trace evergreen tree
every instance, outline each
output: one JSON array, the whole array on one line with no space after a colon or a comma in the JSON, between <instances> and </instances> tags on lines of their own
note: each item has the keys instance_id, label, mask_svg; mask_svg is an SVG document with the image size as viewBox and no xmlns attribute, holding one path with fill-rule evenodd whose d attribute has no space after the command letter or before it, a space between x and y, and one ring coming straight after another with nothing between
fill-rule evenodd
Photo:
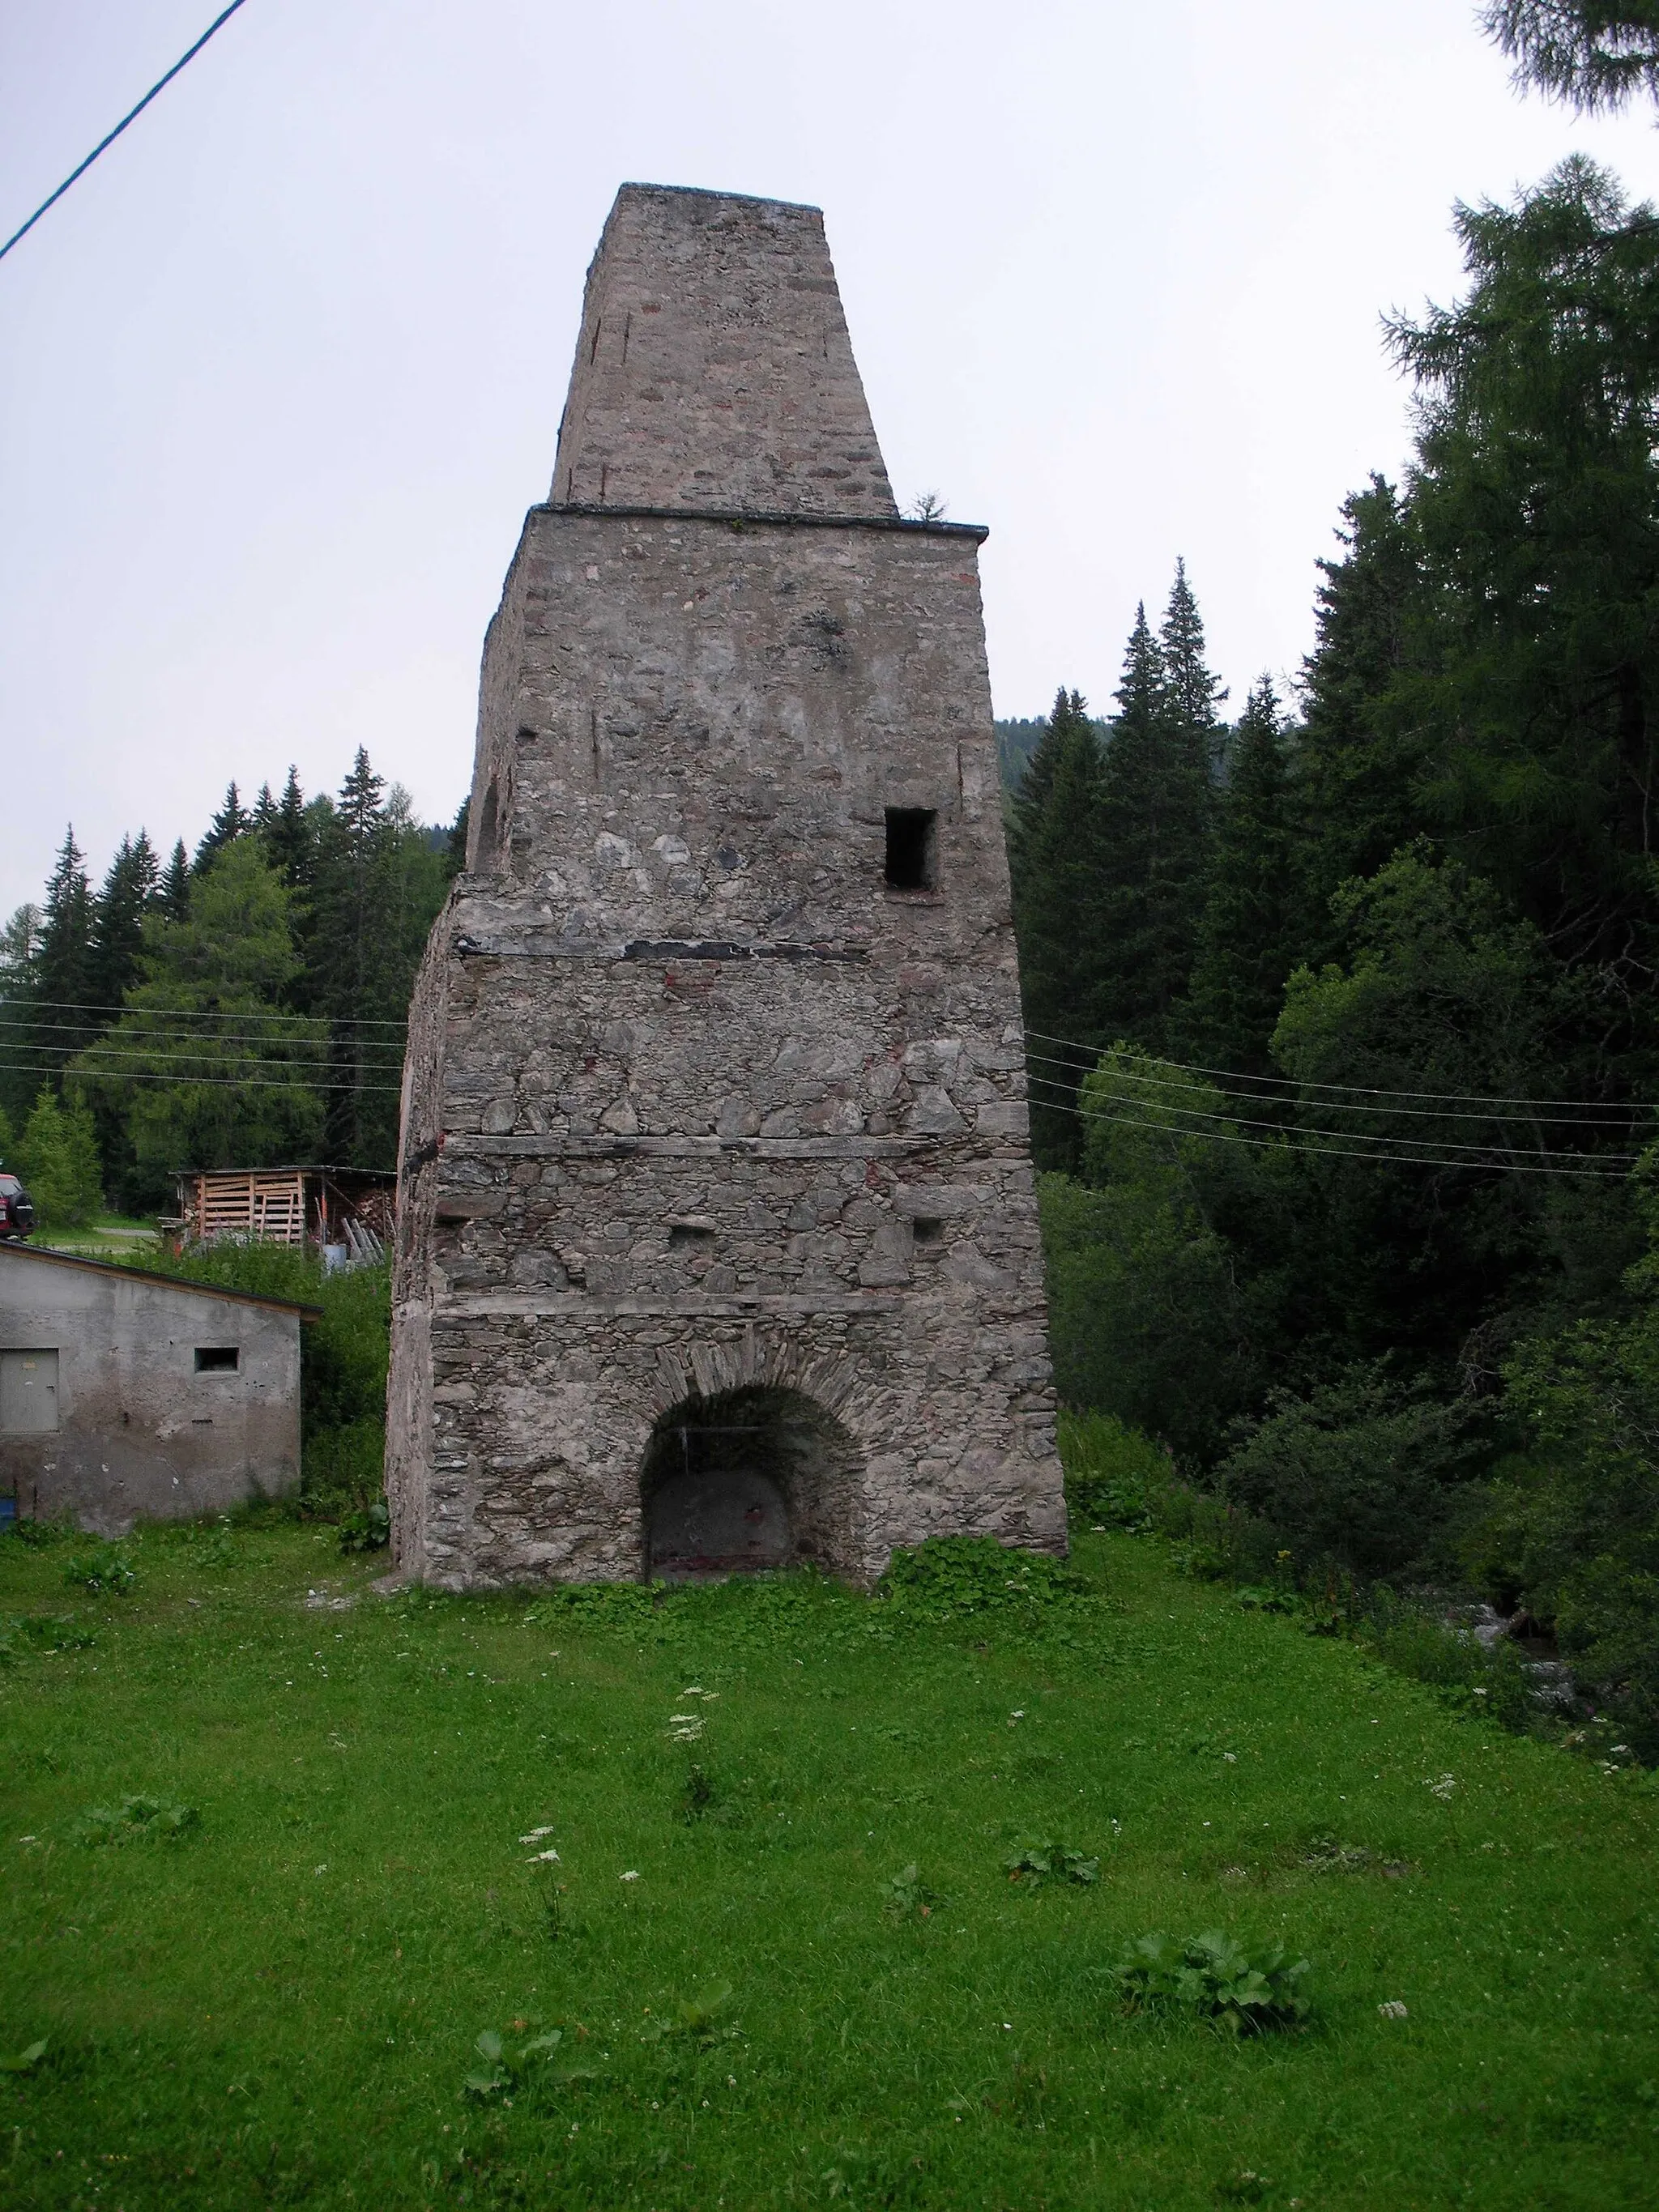
<instances>
[{"instance_id":1,"label":"evergreen tree","mask_svg":"<svg viewBox=\"0 0 1659 2212\"><path fill-rule=\"evenodd\" d=\"M1029 1057L1034 1149L1040 1164L1056 1168L1077 1158L1080 1139L1073 1109L1079 1085L1093 1060L1088 1048L1101 1043L1097 1004L1108 948L1097 916L1104 855L1100 842L1101 744L1080 693L1061 688L1010 808L1008 845Z\"/></svg>"},{"instance_id":2,"label":"evergreen tree","mask_svg":"<svg viewBox=\"0 0 1659 2212\"><path fill-rule=\"evenodd\" d=\"M188 915L178 921L155 911L145 921L141 981L128 993L126 1012L76 1061L75 1076L124 1119L135 1165L137 1194L155 1203L167 1195L168 1171L180 1165L256 1167L313 1155L323 1121L320 1083L326 1076L326 1029L284 1013L283 1003L300 969L290 895L265 861L258 840L243 836L231 842L193 883Z\"/></svg>"},{"instance_id":3,"label":"evergreen tree","mask_svg":"<svg viewBox=\"0 0 1659 2212\"><path fill-rule=\"evenodd\" d=\"M1204 628L1196 601L1187 578L1183 560L1179 559L1158 641L1171 734L1184 733L1212 777L1220 769L1224 732L1218 710L1229 695L1206 665Z\"/></svg>"},{"instance_id":4,"label":"evergreen tree","mask_svg":"<svg viewBox=\"0 0 1659 2212\"><path fill-rule=\"evenodd\" d=\"M55 1085L64 1063L84 1040L94 991L94 901L82 855L70 826L46 887L40 940L33 963L33 1022L28 1057L38 1083L44 1075Z\"/></svg>"},{"instance_id":5,"label":"evergreen tree","mask_svg":"<svg viewBox=\"0 0 1659 2212\"><path fill-rule=\"evenodd\" d=\"M1341 882L1372 872L1422 827L1429 748L1422 728L1383 714L1383 703L1407 665L1422 593L1418 547L1408 510L1394 486L1375 473L1367 489L1345 501L1338 536L1345 557L1322 561L1316 603L1316 643L1303 670L1304 720L1297 744L1297 769L1302 826L1297 872L1304 905L1305 957L1324 958L1332 948L1328 903Z\"/></svg>"},{"instance_id":6,"label":"evergreen tree","mask_svg":"<svg viewBox=\"0 0 1659 2212\"><path fill-rule=\"evenodd\" d=\"M1264 674L1251 692L1231 744L1229 781L1222 799L1185 1023L1194 1052L1204 1064L1261 1076L1270 1073L1269 1043L1282 1006L1285 987L1298 953L1297 905L1291 872L1293 854L1289 763L1281 712L1271 678Z\"/></svg>"},{"instance_id":7,"label":"evergreen tree","mask_svg":"<svg viewBox=\"0 0 1659 2212\"><path fill-rule=\"evenodd\" d=\"M27 902L15 909L0 932L0 1107L17 1126L26 1116L39 1085L39 1064L30 1048L36 1037L37 963L45 915L38 905Z\"/></svg>"},{"instance_id":8,"label":"evergreen tree","mask_svg":"<svg viewBox=\"0 0 1659 2212\"><path fill-rule=\"evenodd\" d=\"M1101 981L1094 1007L1098 1042L1128 1041L1167 1052L1175 1040L1173 1010L1187 988L1202 909L1212 801L1208 731L1193 719L1192 708L1202 691L1188 686L1191 669L1182 671L1183 691L1173 691L1160 640L1153 637L1142 605L1130 637L1100 780L1099 836L1103 855L1097 914L1102 937Z\"/></svg>"},{"instance_id":9,"label":"evergreen tree","mask_svg":"<svg viewBox=\"0 0 1659 2212\"><path fill-rule=\"evenodd\" d=\"M248 834L253 826L252 818L241 805L237 783L234 780L228 785L224 802L212 818L208 830L198 847L193 865L194 872L199 876L206 871L217 854L226 846Z\"/></svg>"},{"instance_id":10,"label":"evergreen tree","mask_svg":"<svg viewBox=\"0 0 1659 2212\"><path fill-rule=\"evenodd\" d=\"M470 817L470 795L463 800L447 834L446 857L451 877L461 873L465 867Z\"/></svg>"},{"instance_id":11,"label":"evergreen tree","mask_svg":"<svg viewBox=\"0 0 1659 2212\"><path fill-rule=\"evenodd\" d=\"M176 842L167 865L160 879L155 894L155 910L167 921L181 921L188 917L191 893L191 867L184 841L180 839Z\"/></svg>"},{"instance_id":12,"label":"evergreen tree","mask_svg":"<svg viewBox=\"0 0 1659 2212\"><path fill-rule=\"evenodd\" d=\"M1620 109L1639 92L1659 100L1659 6L1655 0L1489 0L1480 16L1484 29L1516 63L1514 76L1518 86L1534 88L1587 112Z\"/></svg>"},{"instance_id":13,"label":"evergreen tree","mask_svg":"<svg viewBox=\"0 0 1659 2212\"><path fill-rule=\"evenodd\" d=\"M282 798L261 830L269 859L290 889L302 890L311 883L314 841L313 829L295 767L291 763Z\"/></svg>"},{"instance_id":14,"label":"evergreen tree","mask_svg":"<svg viewBox=\"0 0 1659 2212\"><path fill-rule=\"evenodd\" d=\"M1659 928L1654 867L1659 857L1659 629L1653 615L1659 600L1659 215L1628 204L1608 174L1576 155L1511 206L1459 210L1456 222L1472 284L1457 307L1391 325L1395 349L1418 384L1418 455L1410 504L1425 575L1424 649L1392 686L1383 725L1433 749L1425 794L1436 836L1538 925L1560 957L1595 966L1643 1030L1651 1030Z\"/></svg>"},{"instance_id":15,"label":"evergreen tree","mask_svg":"<svg viewBox=\"0 0 1659 2212\"><path fill-rule=\"evenodd\" d=\"M395 784L388 790L361 748L335 801L316 800L306 811L313 845L305 939L307 957L303 1008L330 1020L335 1073L343 1086L331 1094L325 1146L330 1158L360 1166L391 1165L395 1159L403 1036L414 975L453 872L448 855L416 820L408 793Z\"/></svg>"},{"instance_id":16,"label":"evergreen tree","mask_svg":"<svg viewBox=\"0 0 1659 2212\"><path fill-rule=\"evenodd\" d=\"M92 999L101 1010L119 1010L126 990L137 978L143 916L155 898L161 877L159 864L145 832L141 830L136 841L124 836L95 899L91 963Z\"/></svg>"},{"instance_id":17,"label":"evergreen tree","mask_svg":"<svg viewBox=\"0 0 1659 2212\"><path fill-rule=\"evenodd\" d=\"M249 826L252 832L263 837L267 836L277 817L278 806L268 780L262 783L249 817Z\"/></svg>"},{"instance_id":18,"label":"evergreen tree","mask_svg":"<svg viewBox=\"0 0 1659 2212\"><path fill-rule=\"evenodd\" d=\"M42 1227L79 1228L94 1219L102 1206L100 1162L93 1119L85 1104L74 1095L60 1102L49 1087L41 1089L16 1148L18 1171L28 1189Z\"/></svg>"}]
</instances>

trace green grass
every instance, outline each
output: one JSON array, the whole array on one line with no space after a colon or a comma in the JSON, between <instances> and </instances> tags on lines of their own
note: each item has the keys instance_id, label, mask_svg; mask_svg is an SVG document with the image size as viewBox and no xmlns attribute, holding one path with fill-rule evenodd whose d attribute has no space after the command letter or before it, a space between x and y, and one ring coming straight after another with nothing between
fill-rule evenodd
<instances>
[{"instance_id":1,"label":"green grass","mask_svg":"<svg viewBox=\"0 0 1659 2212\"><path fill-rule=\"evenodd\" d=\"M129 1593L94 1596L64 1577L88 1545L0 1543L0 1617L69 1616L73 1633L12 1629L0 1680L4 1814L0 2059L48 2046L27 2071L0 2073L0 2203L8 2207L1632 2207L1650 2203L1659 2143L1659 1922L1650 1786L1453 1713L1361 1652L1176 1575L1152 1539L1081 1537L1085 1594L928 1621L929 1585L883 1605L805 1580L560 1601L372 1595L379 1560L342 1560L327 1532L283 1527L133 1540ZM1108 1972L1130 1938L1215 1928L1310 1956L1311 2026L1240 2040L1182 2017L1125 2014ZM1099 1881L1010 1884L1005 1861L1044 1842L1100 1858ZM493 2090L481 2032L520 2045L556 2027L561 2041Z\"/></svg>"}]
</instances>

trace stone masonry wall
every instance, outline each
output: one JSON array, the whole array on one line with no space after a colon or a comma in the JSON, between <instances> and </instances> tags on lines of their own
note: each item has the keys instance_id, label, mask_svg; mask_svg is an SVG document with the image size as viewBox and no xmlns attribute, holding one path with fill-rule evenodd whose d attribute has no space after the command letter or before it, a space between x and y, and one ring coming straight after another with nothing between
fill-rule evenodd
<instances>
[{"instance_id":1,"label":"stone masonry wall","mask_svg":"<svg viewBox=\"0 0 1659 2212\"><path fill-rule=\"evenodd\" d=\"M621 189L591 270L550 498L567 504L662 506L890 516L896 513L850 343L819 210L726 195L632 185Z\"/></svg>"},{"instance_id":2,"label":"stone masonry wall","mask_svg":"<svg viewBox=\"0 0 1659 2212\"><path fill-rule=\"evenodd\" d=\"M799 1393L840 1422L859 1462L851 1529L831 1565L863 1578L879 1572L893 1545L963 1530L1055 1550L1065 1540L1023 1075L1019 1003L976 571L977 530L898 522L866 480L859 519L766 514L533 509L486 646L468 871L435 927L410 1016L387 1467L399 1565L451 1586L641 1572L641 1473L654 1424L678 1407L754 1385ZM589 283L589 320L630 285L664 301L663 330L728 331L705 296L745 239L763 270L823 237L816 211L648 193L641 235L667 234L679 258L616 245L639 212L627 187ZM780 450L777 422L792 330L754 284L760 400L690 443L750 498L736 447ZM888 808L928 809L937 830L934 882L909 890L886 881ZM805 429L840 437L857 375L792 387ZM601 413L579 356L560 465ZM619 423L630 404L619 347L605 403Z\"/></svg>"}]
</instances>

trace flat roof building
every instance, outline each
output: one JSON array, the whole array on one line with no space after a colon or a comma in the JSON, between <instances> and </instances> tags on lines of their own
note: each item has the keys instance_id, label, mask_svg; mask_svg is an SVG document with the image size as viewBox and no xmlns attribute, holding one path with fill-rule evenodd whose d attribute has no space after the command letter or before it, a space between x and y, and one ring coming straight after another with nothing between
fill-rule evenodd
<instances>
[{"instance_id":1,"label":"flat roof building","mask_svg":"<svg viewBox=\"0 0 1659 2212\"><path fill-rule=\"evenodd\" d=\"M137 1268L0 1243L0 1493L10 1492L20 1518L72 1518L82 1529L112 1538L127 1533L137 1519L188 1519L297 1491L301 1471L301 1325L321 1316L312 1306L185 1281Z\"/></svg>"}]
</instances>

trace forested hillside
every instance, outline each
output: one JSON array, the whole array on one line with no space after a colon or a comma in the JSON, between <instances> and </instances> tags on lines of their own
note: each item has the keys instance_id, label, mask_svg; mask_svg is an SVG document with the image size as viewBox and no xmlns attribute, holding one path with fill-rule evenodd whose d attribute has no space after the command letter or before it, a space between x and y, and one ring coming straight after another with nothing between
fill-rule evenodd
<instances>
[{"instance_id":1,"label":"forested hillside","mask_svg":"<svg viewBox=\"0 0 1659 2212\"><path fill-rule=\"evenodd\" d=\"M361 749L337 795L306 798L292 768L279 797L266 784L249 809L233 784L192 856L179 840L165 863L143 829L122 841L96 889L70 828L41 901L15 912L0 939L0 1158L21 1167L48 1218L70 1223L89 1215L106 1196L122 1207L155 1210L171 1200L171 1169L323 1158L349 1165L394 1164L404 1025L415 968L461 855L457 830L422 826L400 787L386 787Z\"/></svg>"},{"instance_id":2,"label":"forested hillside","mask_svg":"<svg viewBox=\"0 0 1659 2212\"><path fill-rule=\"evenodd\" d=\"M1164 1438L1182 1470L1251 1517L1258 1553L1304 1572L1468 1586L1559 1625L1565 1650L1659 1750L1659 1201L1656 714L1659 709L1659 219L1581 158L1513 203L1458 211L1468 283L1461 301L1388 332L1417 398L1416 455L1401 484L1375 477L1346 503L1335 556L1322 564L1316 647L1288 699L1264 676L1228 729L1193 594L1179 573L1159 622L1137 617L1109 720L1063 689L1011 805L1010 832L1060 1392Z\"/></svg>"}]
</instances>

